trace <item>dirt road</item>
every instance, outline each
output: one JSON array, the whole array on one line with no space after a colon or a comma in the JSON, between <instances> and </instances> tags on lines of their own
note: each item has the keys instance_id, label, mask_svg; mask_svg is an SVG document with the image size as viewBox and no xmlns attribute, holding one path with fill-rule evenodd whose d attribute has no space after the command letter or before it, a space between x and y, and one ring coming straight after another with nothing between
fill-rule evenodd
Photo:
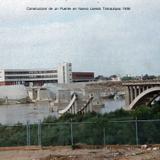
<instances>
[{"instance_id":1,"label":"dirt road","mask_svg":"<svg viewBox=\"0 0 160 160\"><path fill-rule=\"evenodd\" d=\"M74 150L70 147L49 147L45 148L37 147L33 147L25 148L27 147L11 148L0 148L0 160L160 160L160 146L158 145L144 147L144 148L140 146L139 147L131 146L121 146L118 145L114 146L107 146L103 148L99 148L94 146L80 147Z\"/></svg>"}]
</instances>

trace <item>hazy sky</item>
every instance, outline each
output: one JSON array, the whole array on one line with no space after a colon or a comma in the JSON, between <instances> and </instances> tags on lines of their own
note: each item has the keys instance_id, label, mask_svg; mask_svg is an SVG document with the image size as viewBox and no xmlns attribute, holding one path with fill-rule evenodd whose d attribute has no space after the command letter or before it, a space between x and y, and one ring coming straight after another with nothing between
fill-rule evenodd
<instances>
[{"instance_id":1,"label":"hazy sky","mask_svg":"<svg viewBox=\"0 0 160 160\"><path fill-rule=\"evenodd\" d=\"M135 75L148 73L149 74L160 74L160 0L150 1L152 0L0 0L0 68L55 68L59 63L66 62L72 62L73 66L73 71L94 71L96 75L101 74L105 75L118 74L124 75L127 74L133 74ZM108 7L131 7L130 11L80 11L34 11L26 10L26 7Z\"/></svg>"}]
</instances>

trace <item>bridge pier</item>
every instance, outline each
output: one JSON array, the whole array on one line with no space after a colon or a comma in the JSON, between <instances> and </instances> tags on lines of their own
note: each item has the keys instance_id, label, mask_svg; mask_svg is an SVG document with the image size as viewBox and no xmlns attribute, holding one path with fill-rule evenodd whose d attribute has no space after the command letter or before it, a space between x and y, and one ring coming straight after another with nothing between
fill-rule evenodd
<instances>
[{"instance_id":1,"label":"bridge pier","mask_svg":"<svg viewBox=\"0 0 160 160\"><path fill-rule=\"evenodd\" d=\"M132 87L128 87L130 88L129 91L129 95L130 99L129 104L133 101L134 97L133 87L132 89Z\"/></svg>"},{"instance_id":2,"label":"bridge pier","mask_svg":"<svg viewBox=\"0 0 160 160\"><path fill-rule=\"evenodd\" d=\"M89 105L89 111L92 112L93 110L92 106L93 106L92 100Z\"/></svg>"},{"instance_id":3,"label":"bridge pier","mask_svg":"<svg viewBox=\"0 0 160 160\"><path fill-rule=\"evenodd\" d=\"M35 101L40 100L40 88L31 88L28 90L28 94L31 100Z\"/></svg>"},{"instance_id":4,"label":"bridge pier","mask_svg":"<svg viewBox=\"0 0 160 160\"><path fill-rule=\"evenodd\" d=\"M77 114L78 110L77 106L78 108L77 102L76 100L75 104L75 108L74 106L75 110L75 114Z\"/></svg>"},{"instance_id":5,"label":"bridge pier","mask_svg":"<svg viewBox=\"0 0 160 160\"><path fill-rule=\"evenodd\" d=\"M138 96L141 92L141 89L139 85L138 88Z\"/></svg>"},{"instance_id":6,"label":"bridge pier","mask_svg":"<svg viewBox=\"0 0 160 160\"><path fill-rule=\"evenodd\" d=\"M133 100L137 95L137 90L135 85L133 88L134 93Z\"/></svg>"},{"instance_id":7,"label":"bridge pier","mask_svg":"<svg viewBox=\"0 0 160 160\"><path fill-rule=\"evenodd\" d=\"M39 101L40 99L40 88L38 88L37 91L37 96L36 100Z\"/></svg>"},{"instance_id":8,"label":"bridge pier","mask_svg":"<svg viewBox=\"0 0 160 160\"><path fill-rule=\"evenodd\" d=\"M131 91L130 87L126 87L126 95L125 93L126 104L129 105L131 101Z\"/></svg>"}]
</instances>

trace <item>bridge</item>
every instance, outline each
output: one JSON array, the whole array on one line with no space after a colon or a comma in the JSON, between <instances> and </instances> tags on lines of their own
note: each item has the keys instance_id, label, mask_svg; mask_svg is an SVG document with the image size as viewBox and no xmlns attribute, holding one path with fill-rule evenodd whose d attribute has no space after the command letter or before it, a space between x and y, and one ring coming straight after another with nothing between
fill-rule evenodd
<instances>
[{"instance_id":1,"label":"bridge","mask_svg":"<svg viewBox=\"0 0 160 160\"><path fill-rule=\"evenodd\" d=\"M144 81L132 81L124 82L123 85L124 86L126 87L126 103L127 109L134 109L139 106L144 105L150 106L153 101L158 97L160 96L160 80L146 81L146 80Z\"/></svg>"},{"instance_id":2,"label":"bridge","mask_svg":"<svg viewBox=\"0 0 160 160\"><path fill-rule=\"evenodd\" d=\"M34 86L32 87L26 87L26 88L28 92L28 94L30 98L33 102L38 101L42 100L40 98L40 91L43 90L47 90L47 88L46 87L38 86Z\"/></svg>"},{"instance_id":3,"label":"bridge","mask_svg":"<svg viewBox=\"0 0 160 160\"><path fill-rule=\"evenodd\" d=\"M77 103L78 97L79 96L75 93L73 93L71 97L71 99L68 105L63 109L58 111L59 114L61 115L65 113L78 114L82 114L94 111L92 109L92 105L93 95L89 95L88 99L87 99L85 104L81 104L79 107ZM29 96L33 102L39 101L41 100L40 97L40 91L43 90L47 90L47 88L45 87L39 86L36 86L32 87L28 87L27 89ZM48 98L47 100L49 100Z\"/></svg>"},{"instance_id":4,"label":"bridge","mask_svg":"<svg viewBox=\"0 0 160 160\"><path fill-rule=\"evenodd\" d=\"M85 104L81 105L83 106L79 106L77 105L78 95L75 93L73 93L72 98L70 102L63 110L59 110L59 114L61 115L65 113L78 114L82 114L90 112L92 112L92 103L93 97L92 95L90 96L89 97Z\"/></svg>"}]
</instances>

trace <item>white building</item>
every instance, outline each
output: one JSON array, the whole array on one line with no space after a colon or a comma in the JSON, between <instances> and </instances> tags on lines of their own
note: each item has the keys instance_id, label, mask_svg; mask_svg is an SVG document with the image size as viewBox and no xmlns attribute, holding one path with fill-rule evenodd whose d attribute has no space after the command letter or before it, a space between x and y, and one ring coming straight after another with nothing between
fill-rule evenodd
<instances>
[{"instance_id":1,"label":"white building","mask_svg":"<svg viewBox=\"0 0 160 160\"><path fill-rule=\"evenodd\" d=\"M64 64L59 65L57 70L58 76L58 83L71 83L72 81L72 64L70 63L62 63Z\"/></svg>"},{"instance_id":2,"label":"white building","mask_svg":"<svg viewBox=\"0 0 160 160\"><path fill-rule=\"evenodd\" d=\"M45 83L71 83L72 81L72 64L70 63L64 63L60 65L55 69L1 69L0 72L0 85L8 85L23 84L27 86L30 84L37 85L42 85Z\"/></svg>"}]
</instances>

